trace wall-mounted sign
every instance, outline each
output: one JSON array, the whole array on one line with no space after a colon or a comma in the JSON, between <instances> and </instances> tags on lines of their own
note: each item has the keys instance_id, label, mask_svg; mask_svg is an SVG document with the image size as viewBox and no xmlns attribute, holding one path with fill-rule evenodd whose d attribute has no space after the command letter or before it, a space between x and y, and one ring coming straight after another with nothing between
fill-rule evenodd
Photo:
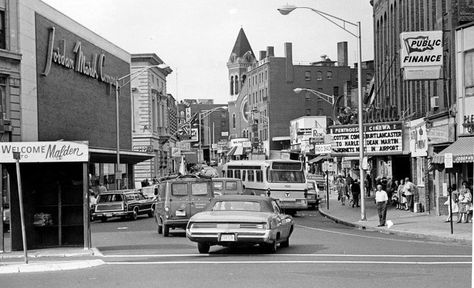
<instances>
[{"instance_id":1,"label":"wall-mounted sign","mask_svg":"<svg viewBox=\"0 0 474 288\"><path fill-rule=\"evenodd\" d=\"M463 119L463 123L462 125L466 132L470 134L474 134L474 114L469 114L471 115L464 115Z\"/></svg>"},{"instance_id":2,"label":"wall-mounted sign","mask_svg":"<svg viewBox=\"0 0 474 288\"><path fill-rule=\"evenodd\" d=\"M445 168L453 168L453 154L451 153L445 153L444 156L444 162Z\"/></svg>"},{"instance_id":3,"label":"wall-mounted sign","mask_svg":"<svg viewBox=\"0 0 474 288\"><path fill-rule=\"evenodd\" d=\"M404 79L407 80L432 79L439 79L441 76L441 68L443 65L443 31L416 31L414 32L402 32L400 35L401 52L400 57L401 66L404 70Z\"/></svg>"},{"instance_id":4,"label":"wall-mounted sign","mask_svg":"<svg viewBox=\"0 0 474 288\"><path fill-rule=\"evenodd\" d=\"M87 142L82 143L74 142L57 141L55 142L4 142L0 143L0 163L14 163L15 161L13 156L13 152L20 152L20 163L35 163L58 162L88 162L89 154L88 146Z\"/></svg>"},{"instance_id":5,"label":"wall-mounted sign","mask_svg":"<svg viewBox=\"0 0 474 288\"><path fill-rule=\"evenodd\" d=\"M314 154L328 154L332 152L331 145L332 144L320 144L318 145L314 145Z\"/></svg>"},{"instance_id":6,"label":"wall-mounted sign","mask_svg":"<svg viewBox=\"0 0 474 288\"><path fill-rule=\"evenodd\" d=\"M199 141L198 128L192 128L191 131L191 137L190 142L197 142Z\"/></svg>"},{"instance_id":7,"label":"wall-mounted sign","mask_svg":"<svg viewBox=\"0 0 474 288\"><path fill-rule=\"evenodd\" d=\"M402 124L399 122L388 122L390 123L368 124L364 125L365 152L369 155L377 155L398 154L402 152ZM332 134L333 142L332 146L333 154L344 156L354 156L359 154L359 132L358 125L341 125L330 127L330 133Z\"/></svg>"},{"instance_id":8,"label":"wall-mounted sign","mask_svg":"<svg viewBox=\"0 0 474 288\"><path fill-rule=\"evenodd\" d=\"M177 147L172 147L171 150L171 157L180 157L181 155L181 149Z\"/></svg>"},{"instance_id":9,"label":"wall-mounted sign","mask_svg":"<svg viewBox=\"0 0 474 288\"><path fill-rule=\"evenodd\" d=\"M147 153L153 153L154 147L151 145L134 145L132 148L133 151Z\"/></svg>"},{"instance_id":10,"label":"wall-mounted sign","mask_svg":"<svg viewBox=\"0 0 474 288\"><path fill-rule=\"evenodd\" d=\"M423 119L418 119L410 122L409 138L411 157L422 157L427 156L428 142L428 137L427 133L426 124Z\"/></svg>"}]
</instances>

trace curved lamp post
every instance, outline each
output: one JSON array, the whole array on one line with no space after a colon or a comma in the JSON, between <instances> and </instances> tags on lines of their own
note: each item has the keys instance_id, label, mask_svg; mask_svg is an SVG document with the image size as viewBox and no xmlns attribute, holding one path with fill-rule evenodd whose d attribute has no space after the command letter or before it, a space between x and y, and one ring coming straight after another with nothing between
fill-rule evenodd
<instances>
[{"instance_id":1,"label":"curved lamp post","mask_svg":"<svg viewBox=\"0 0 474 288\"><path fill-rule=\"evenodd\" d=\"M133 72L116 79L115 82L115 90L116 112L116 161L115 174L116 190L120 190L120 182L122 174L119 167L120 165L120 136L119 134L120 130L119 117L120 119L119 112L119 102L120 88L130 83L134 79L139 76L146 71L152 68L167 69L171 72L171 68L166 64L162 63L162 64L147 66L140 70L135 72ZM118 83L128 77L132 77L126 82L121 84Z\"/></svg>"},{"instance_id":2,"label":"curved lamp post","mask_svg":"<svg viewBox=\"0 0 474 288\"><path fill-rule=\"evenodd\" d=\"M358 39L358 50L359 54L358 65L358 115L359 137L359 163L361 194L361 220L365 221L366 219L364 193L365 173L362 165L364 158L364 133L362 119L363 121L362 92L362 72L361 33L361 24L359 20L357 23L350 22L343 19L319 10L310 7L289 5L285 5L277 9L282 15L287 15L296 9L306 9L311 10ZM346 23L357 28L357 33L352 32L346 28ZM341 21L342 25L336 22L337 21Z\"/></svg>"}]
</instances>

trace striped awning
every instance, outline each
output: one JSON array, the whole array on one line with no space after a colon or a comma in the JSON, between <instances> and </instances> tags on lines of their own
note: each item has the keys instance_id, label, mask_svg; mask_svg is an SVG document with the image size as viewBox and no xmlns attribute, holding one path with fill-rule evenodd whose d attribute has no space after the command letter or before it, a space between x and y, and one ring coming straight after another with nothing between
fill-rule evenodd
<instances>
[{"instance_id":1,"label":"striped awning","mask_svg":"<svg viewBox=\"0 0 474 288\"><path fill-rule=\"evenodd\" d=\"M237 148L237 146L233 146L227 153L227 156L233 156Z\"/></svg>"},{"instance_id":2,"label":"striped awning","mask_svg":"<svg viewBox=\"0 0 474 288\"><path fill-rule=\"evenodd\" d=\"M459 137L456 141L446 148L439 153L433 156L432 163L437 164L444 164L444 155L447 153L452 153L453 157L453 163L474 163L474 136L468 135L470 136L463 136Z\"/></svg>"}]
</instances>

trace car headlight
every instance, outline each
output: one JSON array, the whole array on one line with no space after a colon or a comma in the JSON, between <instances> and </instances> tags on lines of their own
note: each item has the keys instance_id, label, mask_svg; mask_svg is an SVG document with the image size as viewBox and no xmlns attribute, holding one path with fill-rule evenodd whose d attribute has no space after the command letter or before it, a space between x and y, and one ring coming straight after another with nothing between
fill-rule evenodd
<instances>
[{"instance_id":1,"label":"car headlight","mask_svg":"<svg viewBox=\"0 0 474 288\"><path fill-rule=\"evenodd\" d=\"M259 223L261 224L257 224L256 227L258 229L267 229L268 226L267 223Z\"/></svg>"}]
</instances>

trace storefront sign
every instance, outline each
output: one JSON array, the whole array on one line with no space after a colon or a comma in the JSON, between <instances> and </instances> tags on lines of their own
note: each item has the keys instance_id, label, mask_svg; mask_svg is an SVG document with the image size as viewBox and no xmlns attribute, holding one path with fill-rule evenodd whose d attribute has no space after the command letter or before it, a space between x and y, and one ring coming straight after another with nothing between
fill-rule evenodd
<instances>
[{"instance_id":1,"label":"storefront sign","mask_svg":"<svg viewBox=\"0 0 474 288\"><path fill-rule=\"evenodd\" d=\"M402 152L402 125L399 121L395 123L368 124L364 125L365 150L368 155L376 155L397 154ZM359 132L358 125L343 125L339 126L334 126L330 128L333 140L333 146L332 144L333 153L348 155L355 155L359 153Z\"/></svg>"},{"instance_id":2,"label":"storefront sign","mask_svg":"<svg viewBox=\"0 0 474 288\"><path fill-rule=\"evenodd\" d=\"M400 56L401 66L405 71L404 72L405 80L428 79L437 79L441 77L440 72L443 65L443 31L416 31L414 32L403 32L400 34L401 54Z\"/></svg>"},{"instance_id":3,"label":"storefront sign","mask_svg":"<svg viewBox=\"0 0 474 288\"><path fill-rule=\"evenodd\" d=\"M66 40L59 40L60 45L55 47L55 41L56 27L49 27L49 34L45 68L42 75L47 77L51 70L52 62L67 69L73 70L76 72L98 80L105 83L114 84L117 78L109 75L104 72L106 56L104 53L99 54L97 53L92 54L90 59L87 59L85 55L90 55L90 53L85 53L82 49L82 43L79 41L70 46L73 53L69 54L71 50L67 50L68 46Z\"/></svg>"},{"instance_id":4,"label":"storefront sign","mask_svg":"<svg viewBox=\"0 0 474 288\"><path fill-rule=\"evenodd\" d=\"M314 145L314 154L327 154L332 152L331 148L331 144L320 144L318 145Z\"/></svg>"},{"instance_id":5,"label":"storefront sign","mask_svg":"<svg viewBox=\"0 0 474 288\"><path fill-rule=\"evenodd\" d=\"M409 134L410 138L410 151L412 157L422 157L427 156L428 142L428 138L426 128L426 122L422 119L418 119L410 122L410 130Z\"/></svg>"},{"instance_id":6,"label":"storefront sign","mask_svg":"<svg viewBox=\"0 0 474 288\"><path fill-rule=\"evenodd\" d=\"M453 154L451 153L445 153L444 156L444 162L445 168L453 168Z\"/></svg>"},{"instance_id":7,"label":"storefront sign","mask_svg":"<svg viewBox=\"0 0 474 288\"><path fill-rule=\"evenodd\" d=\"M152 145L134 145L132 149L134 150L132 151L138 152L149 153L153 153L153 149L154 149Z\"/></svg>"},{"instance_id":8,"label":"storefront sign","mask_svg":"<svg viewBox=\"0 0 474 288\"><path fill-rule=\"evenodd\" d=\"M177 147L172 147L171 150L171 157L181 157L181 149Z\"/></svg>"},{"instance_id":9,"label":"storefront sign","mask_svg":"<svg viewBox=\"0 0 474 288\"><path fill-rule=\"evenodd\" d=\"M0 143L0 163L14 163L13 152L20 152L20 163L35 163L58 162L88 162L89 156L88 144L86 143L55 141L57 142L4 142Z\"/></svg>"},{"instance_id":10,"label":"storefront sign","mask_svg":"<svg viewBox=\"0 0 474 288\"><path fill-rule=\"evenodd\" d=\"M470 134L474 134L474 114L469 114L471 115L464 115L463 120L463 122L462 126L464 127L465 131L469 133Z\"/></svg>"}]
</instances>

